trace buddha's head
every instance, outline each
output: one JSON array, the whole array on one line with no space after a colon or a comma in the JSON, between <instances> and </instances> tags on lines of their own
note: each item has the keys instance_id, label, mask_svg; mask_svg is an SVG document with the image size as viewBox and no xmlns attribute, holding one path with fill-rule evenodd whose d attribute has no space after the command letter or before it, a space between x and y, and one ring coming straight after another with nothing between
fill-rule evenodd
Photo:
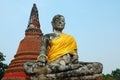
<instances>
[{"instance_id":1,"label":"buddha's head","mask_svg":"<svg viewBox=\"0 0 120 80\"><path fill-rule=\"evenodd\" d=\"M64 29L65 25L65 20L64 16L63 16L59 14L58 14L54 16L51 23L52 23L53 29L53 30L62 31Z\"/></svg>"}]
</instances>

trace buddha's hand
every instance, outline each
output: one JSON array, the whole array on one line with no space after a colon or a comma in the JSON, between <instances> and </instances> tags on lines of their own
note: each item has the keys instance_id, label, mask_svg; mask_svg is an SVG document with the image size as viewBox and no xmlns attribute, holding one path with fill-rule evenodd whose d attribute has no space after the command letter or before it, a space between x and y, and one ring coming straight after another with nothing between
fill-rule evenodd
<instances>
[{"instance_id":1,"label":"buddha's hand","mask_svg":"<svg viewBox=\"0 0 120 80\"><path fill-rule=\"evenodd\" d=\"M72 63L78 63L78 55L74 56L72 58Z\"/></svg>"},{"instance_id":2,"label":"buddha's hand","mask_svg":"<svg viewBox=\"0 0 120 80\"><path fill-rule=\"evenodd\" d=\"M37 59L38 65L41 67L45 66L47 62L47 60L46 55L42 54L40 54Z\"/></svg>"}]
</instances>

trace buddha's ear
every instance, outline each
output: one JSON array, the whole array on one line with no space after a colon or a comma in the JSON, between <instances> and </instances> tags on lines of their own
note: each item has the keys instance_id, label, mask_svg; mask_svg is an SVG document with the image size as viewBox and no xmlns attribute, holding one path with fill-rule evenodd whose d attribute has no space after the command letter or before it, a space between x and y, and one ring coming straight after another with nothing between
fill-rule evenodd
<instances>
[{"instance_id":1,"label":"buddha's ear","mask_svg":"<svg viewBox=\"0 0 120 80\"><path fill-rule=\"evenodd\" d=\"M52 21L51 20L51 25L54 26L54 22Z\"/></svg>"},{"instance_id":2,"label":"buddha's ear","mask_svg":"<svg viewBox=\"0 0 120 80\"><path fill-rule=\"evenodd\" d=\"M54 30L55 25L53 21L51 21L51 24L53 28L53 32Z\"/></svg>"}]
</instances>

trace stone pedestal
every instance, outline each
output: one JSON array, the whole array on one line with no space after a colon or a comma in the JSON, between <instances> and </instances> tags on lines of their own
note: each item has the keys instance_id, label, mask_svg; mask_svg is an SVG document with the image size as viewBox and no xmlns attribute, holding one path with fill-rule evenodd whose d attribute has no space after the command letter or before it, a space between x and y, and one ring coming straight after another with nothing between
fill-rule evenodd
<instances>
[{"instance_id":1,"label":"stone pedestal","mask_svg":"<svg viewBox=\"0 0 120 80\"><path fill-rule=\"evenodd\" d=\"M25 63L24 67L26 74L30 76L31 80L103 80L102 77L102 71L103 67L101 63L97 62L80 62L76 65L76 64L72 64L74 65L76 66L73 66L72 65L71 63L72 68L71 66L72 69L67 70L66 71L64 67L64 70L60 71L59 67L58 69L59 66L55 67L55 64L54 67L55 71L57 68L57 71L55 72L48 72L52 70L50 69L54 69L51 67L50 68L45 66L44 67L40 67L38 64L38 62L28 62L26 63ZM79 66L78 68L74 68L77 66ZM48 64L47 66L49 66Z\"/></svg>"},{"instance_id":2,"label":"stone pedestal","mask_svg":"<svg viewBox=\"0 0 120 80\"><path fill-rule=\"evenodd\" d=\"M76 77L62 78L49 78L51 77L47 78L46 78L42 75L38 77L35 78L34 76L33 79L31 77L31 80L99 80L103 80L102 74L96 74L94 75L84 76Z\"/></svg>"}]
</instances>

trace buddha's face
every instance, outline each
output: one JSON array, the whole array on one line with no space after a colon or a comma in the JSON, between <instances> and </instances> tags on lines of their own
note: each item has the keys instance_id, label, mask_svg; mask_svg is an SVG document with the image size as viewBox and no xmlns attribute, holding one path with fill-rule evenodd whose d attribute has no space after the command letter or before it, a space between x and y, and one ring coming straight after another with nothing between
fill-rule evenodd
<instances>
[{"instance_id":1,"label":"buddha's face","mask_svg":"<svg viewBox=\"0 0 120 80\"><path fill-rule=\"evenodd\" d=\"M64 28L65 24L65 20L63 16L58 15L56 16L55 16L52 22L53 28L56 30L62 31Z\"/></svg>"}]
</instances>

